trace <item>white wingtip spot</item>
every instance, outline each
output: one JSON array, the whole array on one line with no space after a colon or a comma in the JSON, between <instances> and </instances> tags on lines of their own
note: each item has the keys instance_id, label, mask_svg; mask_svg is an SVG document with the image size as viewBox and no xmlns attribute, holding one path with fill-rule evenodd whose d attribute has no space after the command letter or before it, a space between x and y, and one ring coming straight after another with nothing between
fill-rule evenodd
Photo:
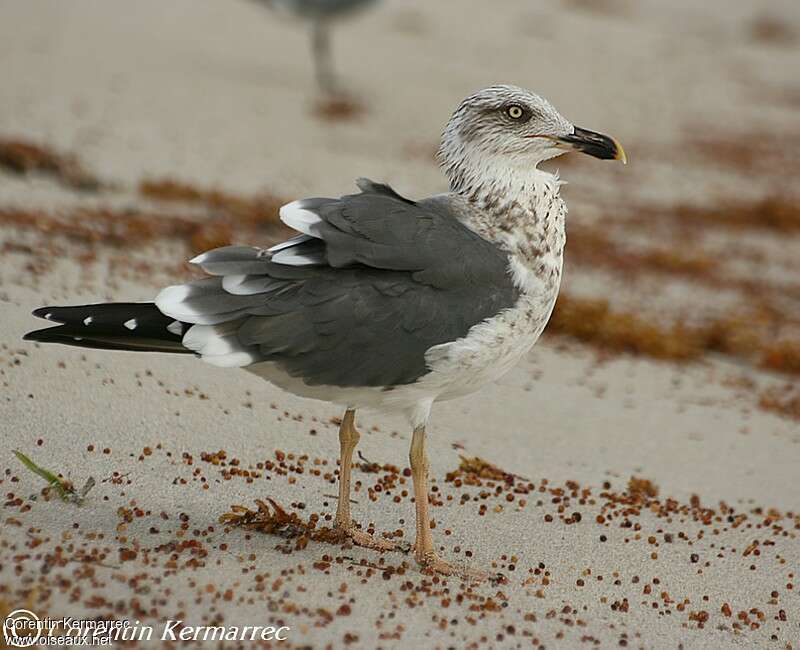
<instances>
[{"instance_id":1,"label":"white wingtip spot","mask_svg":"<svg viewBox=\"0 0 800 650\"><path fill-rule=\"evenodd\" d=\"M86 326L90 325L92 323L93 319L90 315L83 320L83 324Z\"/></svg>"},{"instance_id":2,"label":"white wingtip spot","mask_svg":"<svg viewBox=\"0 0 800 650\"><path fill-rule=\"evenodd\" d=\"M169 324L166 329L171 333L177 336L181 336L183 333L183 324L179 321L176 320Z\"/></svg>"},{"instance_id":3,"label":"white wingtip spot","mask_svg":"<svg viewBox=\"0 0 800 650\"><path fill-rule=\"evenodd\" d=\"M124 324L125 327L130 330L134 330L137 328L138 324L137 320L135 318L127 321Z\"/></svg>"},{"instance_id":4,"label":"white wingtip spot","mask_svg":"<svg viewBox=\"0 0 800 650\"><path fill-rule=\"evenodd\" d=\"M46 313L44 317L49 320L52 318L52 313L48 312L49 313Z\"/></svg>"},{"instance_id":5,"label":"white wingtip spot","mask_svg":"<svg viewBox=\"0 0 800 650\"><path fill-rule=\"evenodd\" d=\"M190 264L196 264L194 265L201 264L207 257L207 253L204 252L196 256L190 260L189 261Z\"/></svg>"}]
</instances>

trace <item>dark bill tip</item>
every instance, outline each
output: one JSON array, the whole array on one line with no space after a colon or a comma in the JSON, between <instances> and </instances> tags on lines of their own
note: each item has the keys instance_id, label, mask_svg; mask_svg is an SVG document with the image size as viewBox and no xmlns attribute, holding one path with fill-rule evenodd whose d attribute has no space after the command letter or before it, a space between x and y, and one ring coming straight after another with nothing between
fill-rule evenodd
<instances>
[{"instance_id":1,"label":"dark bill tip","mask_svg":"<svg viewBox=\"0 0 800 650\"><path fill-rule=\"evenodd\" d=\"M628 163L624 148L612 137L574 126L574 133L570 135L560 137L559 140L570 148L587 154L600 159L619 160L624 164Z\"/></svg>"}]
</instances>

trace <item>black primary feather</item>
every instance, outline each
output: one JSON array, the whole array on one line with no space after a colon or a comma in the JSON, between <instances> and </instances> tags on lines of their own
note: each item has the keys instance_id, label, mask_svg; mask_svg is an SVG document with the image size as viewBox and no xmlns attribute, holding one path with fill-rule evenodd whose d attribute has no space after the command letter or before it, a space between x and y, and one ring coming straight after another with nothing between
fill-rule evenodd
<instances>
[{"instance_id":1,"label":"black primary feather","mask_svg":"<svg viewBox=\"0 0 800 650\"><path fill-rule=\"evenodd\" d=\"M193 353L182 345L183 335L190 326L162 314L153 303L101 303L66 307L44 307L34 310L33 315L59 324L58 326L33 331L26 334L23 340L47 343L56 343L96 349L184 353Z\"/></svg>"}]
</instances>

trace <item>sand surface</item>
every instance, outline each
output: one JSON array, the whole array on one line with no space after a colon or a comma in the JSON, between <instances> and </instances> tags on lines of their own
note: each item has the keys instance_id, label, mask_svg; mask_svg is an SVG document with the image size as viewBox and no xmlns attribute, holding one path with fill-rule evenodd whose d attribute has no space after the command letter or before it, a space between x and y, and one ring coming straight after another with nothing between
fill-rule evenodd
<instances>
[{"instance_id":1,"label":"sand surface","mask_svg":"<svg viewBox=\"0 0 800 650\"><path fill-rule=\"evenodd\" d=\"M680 205L739 205L789 191L797 174L800 137L800 11L796 2L636 2L629 0L489 3L479 0L456 2L389 1L338 26L334 34L336 61L357 112L348 119L323 117L314 90L304 27L246 1L17 1L0 5L0 139L24 140L72 154L104 183L99 190L80 191L46 173L18 175L0 169L0 480L5 497L0 532L0 604L5 611L25 606L39 615L138 620L159 632L170 618L191 625L286 625L292 629L283 647L632 647L655 648L800 647L800 401L788 357L756 357L730 342L688 362L624 354L553 331L505 378L476 395L435 406L430 431L434 535L444 557L504 574L500 585L423 576L410 556L287 538L228 527L218 520L231 506L269 497L303 519L335 511L338 407L289 396L246 373L213 369L191 358L103 353L23 343L20 336L37 325L29 311L43 304L152 298L159 287L185 277L192 244L182 235L96 243L9 215L25 211L74 217L74 208L114 210L115 219L139 213L217 223L229 217L223 208L142 196L140 181L167 178L244 197L273 196L281 199L350 192L358 175L390 182L401 193L420 197L445 187L432 157L442 126L460 97L491 82L513 82L543 93L576 124L618 136L630 154L628 168L589 159L559 162L570 212L565 288L571 298L597 299L662 326L677 317L700 322L718 313L750 313L767 294L785 315L773 339L797 341L800 228L682 225L658 216L643 227L640 219ZM361 524L409 543L414 533L410 478L404 477L410 433L401 419L360 413L362 463L355 471L354 515ZM604 245L578 247L580 235L607 227L610 238L637 251L657 248L721 259L714 276L632 255L595 259ZM43 482L17 462L15 448L80 485L90 476L98 481L81 507L41 497ZM269 243L278 235L272 228L247 230L248 243ZM496 469L475 473L460 458L481 458Z\"/></svg>"}]
</instances>

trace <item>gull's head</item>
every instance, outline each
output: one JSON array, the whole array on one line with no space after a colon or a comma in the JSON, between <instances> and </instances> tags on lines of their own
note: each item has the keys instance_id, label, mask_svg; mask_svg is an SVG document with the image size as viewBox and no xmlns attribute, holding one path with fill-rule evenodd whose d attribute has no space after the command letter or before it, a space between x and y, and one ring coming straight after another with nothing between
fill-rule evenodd
<instances>
[{"instance_id":1,"label":"gull's head","mask_svg":"<svg viewBox=\"0 0 800 650\"><path fill-rule=\"evenodd\" d=\"M626 161L624 150L614 138L577 127L564 117L545 99L527 90L512 85L499 85L484 89L464 99L451 117L443 133L438 155L440 161L451 181L458 185L459 175L500 173L504 170L532 171L541 162L571 151L579 151L598 158Z\"/></svg>"}]
</instances>

